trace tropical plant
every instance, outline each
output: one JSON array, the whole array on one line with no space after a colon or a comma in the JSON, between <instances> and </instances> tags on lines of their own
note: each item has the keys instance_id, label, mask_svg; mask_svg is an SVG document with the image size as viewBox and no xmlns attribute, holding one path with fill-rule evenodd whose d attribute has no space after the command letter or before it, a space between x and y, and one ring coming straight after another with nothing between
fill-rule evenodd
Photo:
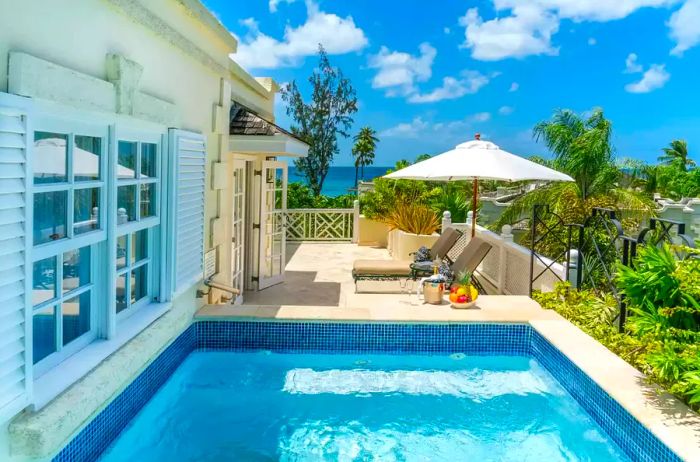
<instances>
[{"instance_id":1,"label":"tropical plant","mask_svg":"<svg viewBox=\"0 0 700 462\"><path fill-rule=\"evenodd\" d=\"M374 178L374 189L360 196L361 208L363 214L368 218L383 221L394 210L410 203L428 205L440 194L440 189L424 181L406 180L395 180L383 178ZM400 160L396 164L394 171L410 165L407 160Z\"/></svg>"},{"instance_id":2,"label":"tropical plant","mask_svg":"<svg viewBox=\"0 0 700 462\"><path fill-rule=\"evenodd\" d=\"M430 235L437 231L440 227L440 223L435 213L428 207L421 204L411 203L407 203L401 207L393 209L384 220L389 225L390 229L398 229L408 233L415 234Z\"/></svg>"},{"instance_id":3,"label":"tropical plant","mask_svg":"<svg viewBox=\"0 0 700 462\"><path fill-rule=\"evenodd\" d=\"M601 202L613 203L617 209L649 212L653 211L653 203L640 193L617 187L622 174L615 164L611 141L612 133L612 125L601 109L596 109L587 117L580 116L569 110L560 110L555 113L551 120L538 123L534 129L534 136L537 141L542 140L555 157L550 166L570 175L576 181L553 183L539 188L516 199L503 215L499 226L517 220L531 211L534 204L548 204L555 213L567 212L576 218L572 222L581 222L589 213L591 208Z\"/></svg>"},{"instance_id":4,"label":"tropical plant","mask_svg":"<svg viewBox=\"0 0 700 462\"><path fill-rule=\"evenodd\" d=\"M693 258L681 261L677 260L674 252L667 244L660 246L647 245L640 249L633 267L618 264L616 285L623 296L636 316L630 319L630 326L637 334L646 334L652 330L659 335L681 329L696 332L700 331L700 260Z\"/></svg>"},{"instance_id":5,"label":"tropical plant","mask_svg":"<svg viewBox=\"0 0 700 462\"><path fill-rule=\"evenodd\" d=\"M312 208L349 208L353 206L353 203L356 198L355 194L346 194L338 196L314 195L308 186L302 183L296 182L288 183L287 200L287 205L288 209Z\"/></svg>"},{"instance_id":6,"label":"tropical plant","mask_svg":"<svg viewBox=\"0 0 700 462\"><path fill-rule=\"evenodd\" d=\"M309 145L308 156L295 160L295 166L305 176L314 196L320 194L334 156L339 152L337 136L348 137L353 121L352 115L358 110L356 93L350 81L345 77L340 69L332 67L323 46L319 46L319 64L308 79L311 86L311 101L307 103L304 99L295 79L281 90L281 96L287 107L286 112L292 119L291 132Z\"/></svg>"},{"instance_id":7,"label":"tropical plant","mask_svg":"<svg viewBox=\"0 0 700 462\"><path fill-rule=\"evenodd\" d=\"M450 211L452 223L464 223L467 219L467 215L471 208L469 204L471 194L467 193L467 187L466 182L450 182L441 184L441 191L431 201L430 206L439 217L444 211Z\"/></svg>"},{"instance_id":8,"label":"tropical plant","mask_svg":"<svg viewBox=\"0 0 700 462\"><path fill-rule=\"evenodd\" d=\"M659 157L658 160L669 165L676 165L683 171L687 171L688 167L695 167L695 162L689 158L687 142L684 140L673 140L668 147L662 149L664 154Z\"/></svg>"},{"instance_id":9,"label":"tropical plant","mask_svg":"<svg viewBox=\"0 0 700 462\"><path fill-rule=\"evenodd\" d=\"M364 167L372 165L374 160L376 145L379 141L376 135L377 132L369 126L366 126L361 128L359 132L354 138L354 144L352 151L355 161L355 184L357 187L358 181L358 170L361 170L361 178L364 179Z\"/></svg>"},{"instance_id":10,"label":"tropical plant","mask_svg":"<svg viewBox=\"0 0 700 462\"><path fill-rule=\"evenodd\" d=\"M619 186L623 174L615 163L611 141L612 135L612 125L601 109L594 109L590 115L581 116L569 110L557 110L550 120L538 123L534 129L534 136L537 141L542 141L554 155L550 166L571 176L575 182L557 182L541 186L516 198L492 226L497 229L506 224L512 224L531 214L535 204L546 204L567 223L583 223L596 206L624 211L626 215L636 217L638 221L654 212L655 204L646 194ZM552 255L558 253L553 250Z\"/></svg>"}]
</instances>

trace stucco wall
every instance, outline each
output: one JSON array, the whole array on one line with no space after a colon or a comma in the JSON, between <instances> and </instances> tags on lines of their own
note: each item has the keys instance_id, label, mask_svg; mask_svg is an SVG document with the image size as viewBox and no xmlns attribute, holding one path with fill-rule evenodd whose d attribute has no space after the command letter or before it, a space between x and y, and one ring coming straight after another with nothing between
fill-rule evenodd
<instances>
[{"instance_id":1,"label":"stucco wall","mask_svg":"<svg viewBox=\"0 0 700 462\"><path fill-rule=\"evenodd\" d=\"M230 99L240 99L262 112L272 112L273 93L230 64L229 54L234 51L235 40L228 40L185 6L197 3L192 0L21 0L0 0L0 91L8 92L8 58L11 51L23 52L99 79L107 80L106 56L111 53L120 55L143 66L143 73L139 85L141 91L174 104L180 116L180 128L203 133L207 138L207 171L205 233L205 250L220 245L226 250L221 254L227 257L231 238L224 233L215 243L210 241L212 219L221 213L221 221L230 221L230 212L219 203L229 190L211 190L213 163L228 160L220 154L228 150L227 120ZM199 302L194 297L195 287L175 300L172 310L153 324L95 371L96 377L115 374L113 361L122 361L126 366L118 374L111 386L100 390L95 396L109 396L132 377L151 357L153 353L166 345L190 320ZM25 457L10 458L7 441L7 428L3 425L0 429L0 460L25 460ZM214 121L216 106L220 106L220 122L217 134ZM224 260L219 266L224 272L230 265ZM229 83L222 86L222 78ZM157 21L149 21L149 15Z\"/></svg>"}]
</instances>

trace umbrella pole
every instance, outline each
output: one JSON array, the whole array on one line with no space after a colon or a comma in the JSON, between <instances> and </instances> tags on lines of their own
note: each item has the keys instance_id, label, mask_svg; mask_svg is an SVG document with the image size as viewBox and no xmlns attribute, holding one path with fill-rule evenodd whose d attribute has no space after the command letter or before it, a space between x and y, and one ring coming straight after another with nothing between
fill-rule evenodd
<instances>
[{"instance_id":1,"label":"umbrella pole","mask_svg":"<svg viewBox=\"0 0 700 462\"><path fill-rule=\"evenodd\" d=\"M472 201L472 221L471 238L475 237L476 226L477 214L477 205L478 185L478 181L475 177L473 180Z\"/></svg>"}]
</instances>

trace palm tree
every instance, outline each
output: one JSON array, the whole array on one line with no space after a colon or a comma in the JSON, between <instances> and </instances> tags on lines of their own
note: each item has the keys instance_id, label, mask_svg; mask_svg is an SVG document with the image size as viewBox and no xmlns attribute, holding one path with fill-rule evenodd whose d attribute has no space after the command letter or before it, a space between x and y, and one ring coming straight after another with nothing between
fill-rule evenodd
<instances>
[{"instance_id":1,"label":"palm tree","mask_svg":"<svg viewBox=\"0 0 700 462\"><path fill-rule=\"evenodd\" d=\"M592 207L605 207L628 211L632 211L636 214L650 214L653 210L653 202L642 194L619 186L623 172L615 165L614 150L611 143L612 125L601 109L596 109L588 116L579 115L570 110L557 110L550 120L540 122L534 127L533 134L537 141L541 140L554 155L551 166L571 176L575 182L552 183L535 189L514 200L494 226L512 223L530 214L535 204L548 204L551 210L570 223L581 223L590 214Z\"/></svg>"},{"instance_id":2,"label":"palm tree","mask_svg":"<svg viewBox=\"0 0 700 462\"><path fill-rule=\"evenodd\" d=\"M361 176L364 180L364 167L372 164L374 160L376 145L380 140L376 137L377 132L369 126L366 126L361 128L357 135L354 138L354 144L352 151L355 161L356 176L355 181L356 186L358 182L358 172L361 168Z\"/></svg>"},{"instance_id":3,"label":"palm tree","mask_svg":"<svg viewBox=\"0 0 700 462\"><path fill-rule=\"evenodd\" d=\"M669 165L678 165L682 171L687 171L687 168L695 166L695 162L689 158L687 143L685 140L674 140L668 145L670 146L661 150L665 153L657 159Z\"/></svg>"}]
</instances>

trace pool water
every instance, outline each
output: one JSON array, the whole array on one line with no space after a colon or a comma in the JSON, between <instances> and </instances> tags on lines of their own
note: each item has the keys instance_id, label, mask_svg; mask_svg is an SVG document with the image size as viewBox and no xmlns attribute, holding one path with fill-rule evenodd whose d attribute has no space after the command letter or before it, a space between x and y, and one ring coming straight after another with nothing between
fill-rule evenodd
<instances>
[{"instance_id":1,"label":"pool water","mask_svg":"<svg viewBox=\"0 0 700 462\"><path fill-rule=\"evenodd\" d=\"M511 356L342 355L217 352L193 352L106 451L100 461L423 461L628 461L625 455L547 371L531 358Z\"/></svg>"}]
</instances>

